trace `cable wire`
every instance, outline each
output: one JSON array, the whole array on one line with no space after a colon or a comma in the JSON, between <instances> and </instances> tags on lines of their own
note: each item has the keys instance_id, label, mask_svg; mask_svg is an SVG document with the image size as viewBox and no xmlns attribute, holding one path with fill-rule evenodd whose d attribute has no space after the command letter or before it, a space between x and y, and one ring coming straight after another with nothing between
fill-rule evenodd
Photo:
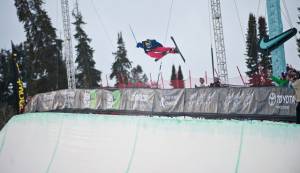
<instances>
[{"instance_id":1,"label":"cable wire","mask_svg":"<svg viewBox=\"0 0 300 173\"><path fill-rule=\"evenodd\" d=\"M290 25L288 26L292 28L293 27L291 23L290 23L286 14L284 11L281 11L281 13L286 21L287 21L287 24Z\"/></svg>"},{"instance_id":2,"label":"cable wire","mask_svg":"<svg viewBox=\"0 0 300 173\"><path fill-rule=\"evenodd\" d=\"M169 9L169 13L167 25L165 36L164 45L166 43L168 35L170 23L172 14L173 4L173 0L171 1L171 5Z\"/></svg>"},{"instance_id":3,"label":"cable wire","mask_svg":"<svg viewBox=\"0 0 300 173\"><path fill-rule=\"evenodd\" d=\"M171 19L173 6L174 0L172 0L171 3L171 5L169 9L169 13L168 18L166 31L165 36L164 44L166 44L167 39L169 30L170 23ZM162 59L160 65L159 70L157 82L157 86L158 84L161 72L162 63Z\"/></svg>"},{"instance_id":4,"label":"cable wire","mask_svg":"<svg viewBox=\"0 0 300 173\"><path fill-rule=\"evenodd\" d=\"M235 10L236 11L239 23L241 32L242 33L243 41L244 46L245 46L245 42L246 40L244 34L243 28L241 22L239 11L238 9L236 0L234 0Z\"/></svg>"},{"instance_id":5,"label":"cable wire","mask_svg":"<svg viewBox=\"0 0 300 173\"><path fill-rule=\"evenodd\" d=\"M210 38L210 45L212 45L212 32L211 29L212 31L211 22L211 13L210 8L211 10L210 4L210 0L208 0L208 4L209 18L209 24Z\"/></svg>"},{"instance_id":6,"label":"cable wire","mask_svg":"<svg viewBox=\"0 0 300 173\"><path fill-rule=\"evenodd\" d=\"M289 14L289 12L287 8L287 6L285 0L282 0L284 8L286 12L288 20L287 20L291 28L292 27L293 27L291 18Z\"/></svg>"},{"instance_id":7,"label":"cable wire","mask_svg":"<svg viewBox=\"0 0 300 173\"><path fill-rule=\"evenodd\" d=\"M260 8L261 0L259 0L256 13L258 16Z\"/></svg>"},{"instance_id":8,"label":"cable wire","mask_svg":"<svg viewBox=\"0 0 300 173\"><path fill-rule=\"evenodd\" d=\"M283 3L284 9L286 13L286 15L283 10L282 12L284 16L287 21L288 24L290 28L294 28L294 26L293 26L291 18L288 10L287 7L285 0L283 0ZM297 42L298 36L297 38L297 33L294 37L296 42Z\"/></svg>"},{"instance_id":9,"label":"cable wire","mask_svg":"<svg viewBox=\"0 0 300 173\"><path fill-rule=\"evenodd\" d=\"M98 17L99 20L101 25L102 25L103 28L102 28L110 43L113 49L113 45L112 40L108 33L108 32L105 26L101 16L99 12L97 11L100 9L97 9L93 0L90 0L91 3L95 12L97 17Z\"/></svg>"}]
</instances>

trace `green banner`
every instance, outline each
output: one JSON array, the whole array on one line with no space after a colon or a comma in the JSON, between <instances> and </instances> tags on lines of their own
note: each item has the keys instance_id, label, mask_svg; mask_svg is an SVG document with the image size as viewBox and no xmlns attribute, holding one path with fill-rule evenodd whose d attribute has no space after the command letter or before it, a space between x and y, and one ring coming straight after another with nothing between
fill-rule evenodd
<instances>
[{"instance_id":1,"label":"green banner","mask_svg":"<svg viewBox=\"0 0 300 173\"><path fill-rule=\"evenodd\" d=\"M92 109L96 109L97 105L97 94L96 90L91 90L90 93L90 106L88 106Z\"/></svg>"},{"instance_id":2,"label":"green banner","mask_svg":"<svg viewBox=\"0 0 300 173\"><path fill-rule=\"evenodd\" d=\"M113 109L119 109L120 107L121 98L121 94L120 90L117 90L112 92L113 98L113 107L112 105Z\"/></svg>"}]
</instances>

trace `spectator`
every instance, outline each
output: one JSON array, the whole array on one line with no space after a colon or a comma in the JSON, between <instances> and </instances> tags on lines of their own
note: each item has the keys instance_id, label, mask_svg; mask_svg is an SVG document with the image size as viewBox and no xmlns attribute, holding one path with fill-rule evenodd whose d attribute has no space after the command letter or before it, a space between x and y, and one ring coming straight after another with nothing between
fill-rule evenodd
<instances>
[{"instance_id":1,"label":"spectator","mask_svg":"<svg viewBox=\"0 0 300 173\"><path fill-rule=\"evenodd\" d=\"M199 86L195 85L195 88L198 88L205 87L204 81L205 82L204 78L200 77L199 81L200 83L200 85Z\"/></svg>"},{"instance_id":2,"label":"spectator","mask_svg":"<svg viewBox=\"0 0 300 173\"><path fill-rule=\"evenodd\" d=\"M287 78L287 73L283 72L281 74L281 78L280 78L273 76L271 77L272 81L273 81L278 85L276 86L283 87L288 87L289 81Z\"/></svg>"},{"instance_id":3,"label":"spectator","mask_svg":"<svg viewBox=\"0 0 300 173\"><path fill-rule=\"evenodd\" d=\"M219 78L217 77L215 77L214 80L214 82L210 84L210 87L221 87L221 83Z\"/></svg>"}]
</instances>

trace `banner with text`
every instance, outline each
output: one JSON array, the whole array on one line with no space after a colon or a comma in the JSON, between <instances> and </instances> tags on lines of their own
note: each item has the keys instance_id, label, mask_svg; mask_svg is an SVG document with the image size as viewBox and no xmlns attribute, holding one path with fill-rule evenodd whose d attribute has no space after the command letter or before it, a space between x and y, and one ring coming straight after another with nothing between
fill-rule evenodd
<instances>
[{"instance_id":1,"label":"banner with text","mask_svg":"<svg viewBox=\"0 0 300 173\"><path fill-rule=\"evenodd\" d=\"M26 112L47 111L69 109L81 109L106 110L139 111L159 113L195 113L228 115L232 114L247 115L284 115L295 116L296 111L296 101L294 92L291 88L266 87L250 88L208 88L186 89L170 89L166 90L154 89L136 89L106 90L102 89L86 90L79 89L73 90L62 90L39 94L33 97L26 107Z\"/></svg>"}]
</instances>

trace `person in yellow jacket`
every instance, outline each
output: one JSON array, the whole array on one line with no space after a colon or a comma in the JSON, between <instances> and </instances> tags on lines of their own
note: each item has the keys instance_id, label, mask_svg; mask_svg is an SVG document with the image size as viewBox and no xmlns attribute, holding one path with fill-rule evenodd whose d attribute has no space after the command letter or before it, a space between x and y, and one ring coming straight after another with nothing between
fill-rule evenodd
<instances>
[{"instance_id":1,"label":"person in yellow jacket","mask_svg":"<svg viewBox=\"0 0 300 173\"><path fill-rule=\"evenodd\" d=\"M296 123L299 124L300 124L300 81L299 76L295 73L294 73L289 76L289 80L292 81L292 87L294 88L295 92L297 105L296 110Z\"/></svg>"}]
</instances>

